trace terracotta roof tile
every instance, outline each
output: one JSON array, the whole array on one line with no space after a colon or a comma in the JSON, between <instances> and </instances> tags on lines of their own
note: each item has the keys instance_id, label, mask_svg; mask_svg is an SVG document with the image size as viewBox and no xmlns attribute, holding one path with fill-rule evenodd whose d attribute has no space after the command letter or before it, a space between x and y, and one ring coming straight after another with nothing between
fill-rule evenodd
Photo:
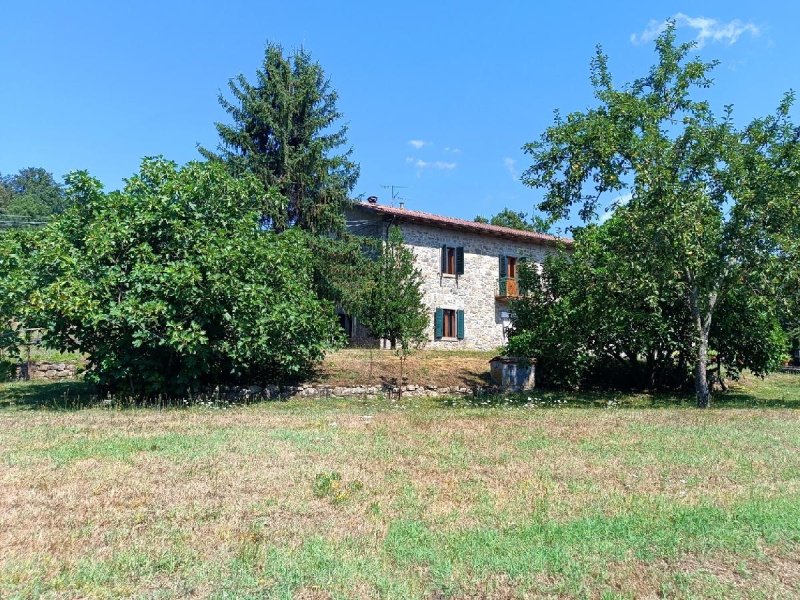
<instances>
[{"instance_id":1,"label":"terracotta roof tile","mask_svg":"<svg viewBox=\"0 0 800 600\"><path fill-rule=\"evenodd\" d=\"M419 211L365 202L358 202L353 205L358 208L402 220L438 226L481 234L527 241L546 245L573 244L573 239L534 232L525 231L516 229L471 221Z\"/></svg>"}]
</instances>

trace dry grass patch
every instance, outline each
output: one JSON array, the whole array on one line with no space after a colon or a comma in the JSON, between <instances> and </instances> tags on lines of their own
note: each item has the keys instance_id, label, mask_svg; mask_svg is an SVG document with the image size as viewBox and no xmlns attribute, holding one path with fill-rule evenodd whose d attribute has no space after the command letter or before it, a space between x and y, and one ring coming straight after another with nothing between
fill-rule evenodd
<instances>
[{"instance_id":1,"label":"dry grass patch","mask_svg":"<svg viewBox=\"0 0 800 600\"><path fill-rule=\"evenodd\" d=\"M658 409L540 408L524 402L487 405L410 398L406 401L292 401L219 409L210 408L52 411L0 409L0 597L309 597L313 598L540 597L704 597L758 597L758 588L774 598L798 593L796 556L800 555L800 415L796 409ZM771 389L790 405L800 405L800 393L773 381Z\"/></svg>"},{"instance_id":2,"label":"dry grass patch","mask_svg":"<svg viewBox=\"0 0 800 600\"><path fill-rule=\"evenodd\" d=\"M403 375L406 382L418 385L435 385L439 387L466 386L486 386L489 382L489 361L498 352L462 351L440 351L422 350L411 355L406 362ZM328 355L315 377L315 381L332 385L375 385L399 381L400 371L399 360L395 353L389 350L346 349Z\"/></svg>"}]
</instances>

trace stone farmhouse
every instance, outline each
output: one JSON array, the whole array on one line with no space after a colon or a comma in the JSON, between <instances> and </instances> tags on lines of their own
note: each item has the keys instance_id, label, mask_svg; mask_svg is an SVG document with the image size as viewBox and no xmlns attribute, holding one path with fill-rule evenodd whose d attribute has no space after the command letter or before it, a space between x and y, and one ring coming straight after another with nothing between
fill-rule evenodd
<instances>
[{"instance_id":1,"label":"stone farmhouse","mask_svg":"<svg viewBox=\"0 0 800 600\"><path fill-rule=\"evenodd\" d=\"M424 300L431 314L427 348L493 350L504 344L510 321L510 301L521 295L517 275L521 261L541 262L547 254L563 244L571 245L571 240L554 236L479 223L412 210L379 204L373 196L368 202L356 203L347 210L347 228L352 234L385 239L391 225L400 226L406 244L414 253L417 268L422 272ZM348 315L341 315L342 324L354 345L377 345L378 341L370 338L369 332Z\"/></svg>"}]
</instances>

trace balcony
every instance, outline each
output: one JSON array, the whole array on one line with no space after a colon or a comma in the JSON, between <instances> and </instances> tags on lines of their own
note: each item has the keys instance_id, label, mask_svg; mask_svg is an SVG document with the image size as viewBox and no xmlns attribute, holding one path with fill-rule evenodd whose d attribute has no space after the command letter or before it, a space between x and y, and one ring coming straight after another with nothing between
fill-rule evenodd
<instances>
[{"instance_id":1,"label":"balcony","mask_svg":"<svg viewBox=\"0 0 800 600\"><path fill-rule=\"evenodd\" d=\"M498 284L495 295L497 301L506 301L516 299L522 296L517 278L504 277L498 278Z\"/></svg>"}]
</instances>

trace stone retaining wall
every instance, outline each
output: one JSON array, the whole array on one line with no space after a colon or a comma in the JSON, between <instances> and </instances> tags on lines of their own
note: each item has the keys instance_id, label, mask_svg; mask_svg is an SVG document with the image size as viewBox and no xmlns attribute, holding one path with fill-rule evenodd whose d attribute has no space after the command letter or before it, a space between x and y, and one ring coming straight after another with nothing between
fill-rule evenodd
<instances>
[{"instance_id":1,"label":"stone retaining wall","mask_svg":"<svg viewBox=\"0 0 800 600\"><path fill-rule=\"evenodd\" d=\"M39 361L41 362L22 363L17 368L17 379L24 380L60 380L73 378L77 377L78 365L70 363Z\"/></svg>"},{"instance_id":2,"label":"stone retaining wall","mask_svg":"<svg viewBox=\"0 0 800 600\"><path fill-rule=\"evenodd\" d=\"M502 393L501 388L496 386L443 386L408 384L402 386L402 394L399 386L389 384L367 385L335 386L322 384L302 384L294 386L281 386L275 385L218 387L210 391L210 395L239 400L313 398L323 399L330 398L364 398L369 399L407 397L438 397L469 396L474 397ZM30 362L30 377L28 377L28 363L23 363L17 367L17 378L22 380L26 379L37 380L63 380L77 377L80 365L68 363L46 362Z\"/></svg>"},{"instance_id":3,"label":"stone retaining wall","mask_svg":"<svg viewBox=\"0 0 800 600\"><path fill-rule=\"evenodd\" d=\"M332 386L317 384L305 384L296 386L253 386L222 388L216 388L211 394L237 399L273 399L316 398L320 399L333 398L396 398L401 395L399 386L383 385ZM430 385L421 385L409 384L402 386L402 397L441 397L464 396L478 396L501 393L500 388L491 386L468 387L464 386L441 387Z\"/></svg>"}]
</instances>

